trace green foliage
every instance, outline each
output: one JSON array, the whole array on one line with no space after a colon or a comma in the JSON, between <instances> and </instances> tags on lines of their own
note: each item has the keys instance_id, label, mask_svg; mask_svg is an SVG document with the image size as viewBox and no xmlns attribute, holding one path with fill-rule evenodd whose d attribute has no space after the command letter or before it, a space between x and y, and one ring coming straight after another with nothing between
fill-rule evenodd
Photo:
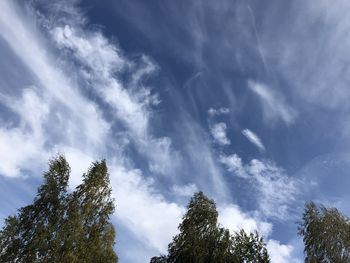
<instances>
[{"instance_id":1,"label":"green foliage","mask_svg":"<svg viewBox=\"0 0 350 263\"><path fill-rule=\"evenodd\" d=\"M190 200L187 211L183 218L182 222L179 226L180 233L174 237L172 242L168 245L168 255L152 258L150 263L178 263L182 262L195 263L236 263L249 262L254 263L269 262L269 258L263 240L259 237L257 233L248 235L242 230L232 237L227 229L220 227L217 221L218 215L214 201L207 198L202 192L197 192Z\"/></svg>"},{"instance_id":2,"label":"green foliage","mask_svg":"<svg viewBox=\"0 0 350 263\"><path fill-rule=\"evenodd\" d=\"M305 246L304 250L305 254L305 263L311 263L318 262L323 263L334 262L341 263L350 262L350 223L349 219L343 215L335 208L325 208L323 205L318 207L315 203L311 202L306 204L303 216L303 220L299 224L299 235L302 236Z\"/></svg>"},{"instance_id":3,"label":"green foliage","mask_svg":"<svg viewBox=\"0 0 350 263\"><path fill-rule=\"evenodd\" d=\"M266 263L270 262L267 250L264 242L257 232L248 234L243 230L239 230L241 231L236 232L233 237L233 241L234 253L239 260L239 262L255 262Z\"/></svg>"},{"instance_id":4,"label":"green foliage","mask_svg":"<svg viewBox=\"0 0 350 263\"><path fill-rule=\"evenodd\" d=\"M70 171L70 167L63 156L59 156L49 162L49 171L44 174L44 182L40 187L33 203L20 209L17 215L8 217L5 221L5 226L0 232L0 262L102 262L117 262L117 257L113 249L115 234L114 229L108 219L115 209L111 197L111 189L109 185L109 177L105 161L95 162L84 176L82 184L78 186L74 192L69 194L67 188Z\"/></svg>"},{"instance_id":5,"label":"green foliage","mask_svg":"<svg viewBox=\"0 0 350 263\"><path fill-rule=\"evenodd\" d=\"M166 263L168 262L168 258L166 256L162 255L163 256L155 257L151 258L151 259L150 263Z\"/></svg>"},{"instance_id":6,"label":"green foliage","mask_svg":"<svg viewBox=\"0 0 350 263\"><path fill-rule=\"evenodd\" d=\"M220 243L230 240L225 238L225 232L217 227L217 219L218 215L214 201L210 200L201 192L194 195L191 199L188 206L188 210L183 219L183 222L179 225L180 234L175 237L173 241L169 246L169 251L168 262L220 262L215 259L216 255L221 253L217 249L225 246Z\"/></svg>"},{"instance_id":7,"label":"green foliage","mask_svg":"<svg viewBox=\"0 0 350 263\"><path fill-rule=\"evenodd\" d=\"M86 175L84 175L83 183L79 186L77 188L70 203L71 208L68 214L69 215L68 219L72 218L74 228L79 227L83 235L78 235L80 245L77 248L78 254L83 256L79 261L88 262L115 262L116 260L115 254L113 248L115 233L113 226L109 222L109 216L113 213L114 209L113 199L111 199L111 190L105 161L101 161L93 164Z\"/></svg>"}]
</instances>

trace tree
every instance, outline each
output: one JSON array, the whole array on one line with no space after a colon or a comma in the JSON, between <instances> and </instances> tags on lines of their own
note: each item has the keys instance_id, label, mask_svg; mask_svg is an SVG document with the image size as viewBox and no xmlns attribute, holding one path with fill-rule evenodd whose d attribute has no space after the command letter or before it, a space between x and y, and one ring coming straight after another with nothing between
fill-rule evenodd
<instances>
[{"instance_id":1,"label":"tree","mask_svg":"<svg viewBox=\"0 0 350 263\"><path fill-rule=\"evenodd\" d=\"M218 211L217 213L215 202L206 197L202 192L198 192L191 198L182 222L179 226L180 233L174 237L172 242L168 245L168 255L159 257L153 257L150 263L178 263L182 262L197 263L218 263L269 262L267 251L262 240L258 235L249 236L242 230L235 236L231 236L228 230L221 227L218 223ZM243 252L249 253L246 256Z\"/></svg>"},{"instance_id":2,"label":"tree","mask_svg":"<svg viewBox=\"0 0 350 263\"><path fill-rule=\"evenodd\" d=\"M72 193L68 194L67 189L70 172L70 167L63 156L59 156L49 162L49 170L44 175L44 182L39 188L33 203L18 210L17 215L8 217L3 228L0 232L0 262L117 262L117 257L113 250L115 233L113 227L109 222L109 218L114 209L113 201L110 196L111 192L107 168L105 161L94 163L84 177L83 183Z\"/></svg>"},{"instance_id":3,"label":"tree","mask_svg":"<svg viewBox=\"0 0 350 263\"><path fill-rule=\"evenodd\" d=\"M79 260L80 262L93 263L116 262L116 256L113 248L115 236L114 226L109 222L110 216L114 210L114 201L111 197L111 190L106 163L103 159L103 161L93 163L88 172L83 178L83 183L77 187L70 202L70 209L68 213L68 222L73 222L74 229L70 228L71 232L79 226L78 239L77 254L82 256Z\"/></svg>"},{"instance_id":4,"label":"tree","mask_svg":"<svg viewBox=\"0 0 350 263\"><path fill-rule=\"evenodd\" d=\"M167 263L168 261L168 260L167 256L163 255L162 255L158 257L152 257L150 263Z\"/></svg>"},{"instance_id":5,"label":"tree","mask_svg":"<svg viewBox=\"0 0 350 263\"><path fill-rule=\"evenodd\" d=\"M44 182L39 189L33 204L27 206L20 209L18 215L12 216L5 220L5 227L0 233L0 261L3 262L57 262L56 253L59 245L56 238L63 221L62 215L64 214L64 201L66 197L67 187L70 170L69 166L64 157L60 156L49 162L49 171L44 174Z\"/></svg>"},{"instance_id":6,"label":"tree","mask_svg":"<svg viewBox=\"0 0 350 263\"><path fill-rule=\"evenodd\" d=\"M258 232L250 233L249 235L243 230L239 230L241 231L236 232L233 238L234 255L239 259L239 262L253 262L266 263L270 262L269 256L263 238L259 236Z\"/></svg>"},{"instance_id":7,"label":"tree","mask_svg":"<svg viewBox=\"0 0 350 263\"><path fill-rule=\"evenodd\" d=\"M219 229L217 223L218 213L216 210L216 206L213 200L208 199L201 191L192 197L189 203L187 212L184 217L182 222L179 227L180 234L175 237L173 241L169 246L168 262L221 262L215 259L216 255L221 253L216 249L228 247L229 245L223 245L219 246L219 243L230 242L227 232L222 229ZM225 240L225 234L227 237Z\"/></svg>"},{"instance_id":8,"label":"tree","mask_svg":"<svg viewBox=\"0 0 350 263\"><path fill-rule=\"evenodd\" d=\"M298 234L303 237L304 245L305 261L306 263L323 262L337 262L341 263L350 262L350 223L349 219L343 215L335 208L327 208L321 205L317 206L315 203L311 202L306 204L302 220L303 221L299 223Z\"/></svg>"}]
</instances>

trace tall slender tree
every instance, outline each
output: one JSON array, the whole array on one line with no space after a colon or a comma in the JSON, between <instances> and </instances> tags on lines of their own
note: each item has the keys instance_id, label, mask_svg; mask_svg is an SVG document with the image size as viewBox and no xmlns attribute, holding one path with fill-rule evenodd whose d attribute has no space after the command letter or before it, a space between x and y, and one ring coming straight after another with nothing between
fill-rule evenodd
<instances>
[{"instance_id":1,"label":"tall slender tree","mask_svg":"<svg viewBox=\"0 0 350 263\"><path fill-rule=\"evenodd\" d=\"M114 226L109 222L110 216L114 210L114 201L111 197L111 190L107 166L105 160L93 163L87 174L84 175L83 182L76 190L70 203L71 205L71 213L69 214L68 221L78 216L79 227L82 227L81 232L84 235L79 235L80 241L78 249L80 250L78 254L83 255L82 262L103 263L116 262L117 258L113 248L115 236ZM74 210L79 211L78 215L75 214Z\"/></svg>"}]
</instances>

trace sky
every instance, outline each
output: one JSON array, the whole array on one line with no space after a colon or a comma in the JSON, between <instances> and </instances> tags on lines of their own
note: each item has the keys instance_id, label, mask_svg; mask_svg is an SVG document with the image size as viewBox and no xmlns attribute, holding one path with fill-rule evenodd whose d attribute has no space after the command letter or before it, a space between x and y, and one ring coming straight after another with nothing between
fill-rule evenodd
<instances>
[{"instance_id":1,"label":"sky","mask_svg":"<svg viewBox=\"0 0 350 263\"><path fill-rule=\"evenodd\" d=\"M305 203L310 200L338 208L349 216L350 124L350 36L349 1L310 0L280 1L237 0L201 1L81 0L0 0L0 226L6 217L33 200L49 159L59 153L64 154L71 166L70 190L79 185L82 175L93 161L106 158L117 208L112 220L117 230L116 249L121 263L145 263L152 257L166 252L167 245L175 235L189 199L194 193L201 190L216 202L220 224L233 232L241 228L250 231L258 230L264 238L273 263L294 263L303 261L303 242L297 235L297 223L301 217Z\"/></svg>"}]
</instances>

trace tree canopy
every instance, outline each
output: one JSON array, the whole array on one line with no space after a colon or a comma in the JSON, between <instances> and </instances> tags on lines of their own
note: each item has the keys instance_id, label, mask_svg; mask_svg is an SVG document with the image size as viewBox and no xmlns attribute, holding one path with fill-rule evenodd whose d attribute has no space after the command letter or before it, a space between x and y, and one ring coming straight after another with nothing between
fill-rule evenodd
<instances>
[{"instance_id":1,"label":"tree canopy","mask_svg":"<svg viewBox=\"0 0 350 263\"><path fill-rule=\"evenodd\" d=\"M243 229L235 233L232 238L233 240L233 253L239 261L237 262L256 262L265 263L270 262L269 256L262 237L259 236L258 232L255 232L247 234Z\"/></svg>"},{"instance_id":2,"label":"tree canopy","mask_svg":"<svg viewBox=\"0 0 350 263\"><path fill-rule=\"evenodd\" d=\"M258 263L270 262L266 248L262 238L256 233L248 235L242 230L232 235L229 231L218 224L218 211L217 213L215 202L207 197L202 192L198 192L190 199L185 216L179 226L180 233L174 237L172 242L168 245L168 255L163 255L159 257L153 257L150 263L178 263L182 262L197 263L240 263L245 262Z\"/></svg>"},{"instance_id":3,"label":"tree canopy","mask_svg":"<svg viewBox=\"0 0 350 263\"><path fill-rule=\"evenodd\" d=\"M117 256L113 249L115 236L115 230L109 219L114 210L114 203L111 197L111 191L106 163L104 160L93 163L87 173L83 175L83 182L70 194L67 189L70 172L69 165L63 156L58 156L49 162L49 169L44 175L44 182L39 188L33 203L18 210L17 214L6 219L4 227L0 232L0 262L102 262L117 262Z\"/></svg>"},{"instance_id":4,"label":"tree canopy","mask_svg":"<svg viewBox=\"0 0 350 263\"><path fill-rule=\"evenodd\" d=\"M313 263L317 262L324 263L332 262L343 263L350 262L350 222L349 218L340 213L336 208L327 208L321 205L317 206L315 203L311 202L306 204L302 219L302 220L299 224L298 234L303 237L304 244L305 263Z\"/></svg>"}]
</instances>

